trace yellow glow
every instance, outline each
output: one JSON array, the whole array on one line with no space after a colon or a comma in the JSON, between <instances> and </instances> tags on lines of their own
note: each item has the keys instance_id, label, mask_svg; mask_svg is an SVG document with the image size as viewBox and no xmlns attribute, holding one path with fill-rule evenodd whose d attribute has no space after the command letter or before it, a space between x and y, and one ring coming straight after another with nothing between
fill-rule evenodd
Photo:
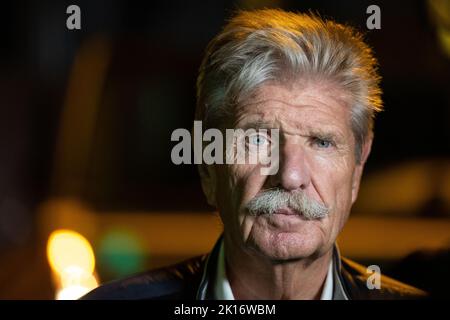
<instances>
[{"instance_id":1,"label":"yellow glow","mask_svg":"<svg viewBox=\"0 0 450 320\"><path fill-rule=\"evenodd\" d=\"M67 287L57 292L56 299L57 300L75 300L81 297L90 291L92 289L83 286L77 285L73 285L68 287Z\"/></svg>"},{"instance_id":2,"label":"yellow glow","mask_svg":"<svg viewBox=\"0 0 450 320\"><path fill-rule=\"evenodd\" d=\"M95 267L95 258L93 250L89 242L79 233L69 230L56 230L50 235L47 246L47 257L52 270L56 277L57 284L56 285L57 289L56 296L56 300L70 300L79 298L98 286L98 282L96 278L93 274Z\"/></svg>"},{"instance_id":3,"label":"yellow glow","mask_svg":"<svg viewBox=\"0 0 450 320\"><path fill-rule=\"evenodd\" d=\"M444 51L447 55L449 58L450 56L450 31L449 31L443 27L439 27L438 30L438 37L440 41L440 43Z\"/></svg>"},{"instance_id":4,"label":"yellow glow","mask_svg":"<svg viewBox=\"0 0 450 320\"><path fill-rule=\"evenodd\" d=\"M92 247L84 237L78 233L70 230L56 230L50 235L47 246L47 257L52 270L60 276L66 274L69 270L74 269L83 270L84 273L89 274L93 273L95 266L95 259Z\"/></svg>"},{"instance_id":5,"label":"yellow glow","mask_svg":"<svg viewBox=\"0 0 450 320\"><path fill-rule=\"evenodd\" d=\"M84 270L78 267L73 266L68 268L60 275L61 285L63 288L68 287L76 285L80 285L89 288L94 288L98 286L98 283L96 279L93 275L88 273Z\"/></svg>"},{"instance_id":6,"label":"yellow glow","mask_svg":"<svg viewBox=\"0 0 450 320\"><path fill-rule=\"evenodd\" d=\"M57 291L56 296L56 300L72 300L77 299L81 297L90 291L98 286L98 282L94 275L86 273L83 269L73 266L66 269L62 275L61 273L60 281L61 289Z\"/></svg>"}]
</instances>

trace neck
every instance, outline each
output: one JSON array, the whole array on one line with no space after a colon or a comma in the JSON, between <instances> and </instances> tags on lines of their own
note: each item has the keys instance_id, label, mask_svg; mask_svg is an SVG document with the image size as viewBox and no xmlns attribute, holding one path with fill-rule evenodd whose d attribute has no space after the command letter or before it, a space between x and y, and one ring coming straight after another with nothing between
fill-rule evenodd
<instances>
[{"instance_id":1,"label":"neck","mask_svg":"<svg viewBox=\"0 0 450 320\"><path fill-rule=\"evenodd\" d=\"M325 254L319 257L298 259L285 262L273 261L257 255L249 253L239 248L235 248L225 237L225 250L226 270L229 281L235 298L239 300L276 300L280 299L287 300L311 300L320 298L332 256L332 249ZM226 248L233 248L231 251Z\"/></svg>"}]
</instances>

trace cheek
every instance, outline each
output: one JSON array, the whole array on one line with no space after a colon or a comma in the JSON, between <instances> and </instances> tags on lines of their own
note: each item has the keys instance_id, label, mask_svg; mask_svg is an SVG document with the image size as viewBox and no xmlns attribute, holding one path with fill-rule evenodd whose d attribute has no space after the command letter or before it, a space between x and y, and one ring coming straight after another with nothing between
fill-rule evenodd
<instances>
[{"instance_id":1,"label":"cheek","mask_svg":"<svg viewBox=\"0 0 450 320\"><path fill-rule=\"evenodd\" d=\"M259 174L260 170L256 170L255 166L245 165L232 165L228 166L222 166L218 174L217 195L219 213L226 229L232 234L239 237L243 241L247 239L254 223L253 217L246 215L243 209L246 203L250 200L260 191L264 184L266 177Z\"/></svg>"},{"instance_id":2,"label":"cheek","mask_svg":"<svg viewBox=\"0 0 450 320\"><path fill-rule=\"evenodd\" d=\"M352 186L354 167L352 158L350 157L343 156L334 158L316 157L313 162L314 164L312 168L312 177L315 187L323 200L329 206L331 206L333 211L337 211L338 215L343 213L341 211L349 210L348 206L351 202L352 190Z\"/></svg>"},{"instance_id":3,"label":"cheek","mask_svg":"<svg viewBox=\"0 0 450 320\"><path fill-rule=\"evenodd\" d=\"M260 170L260 166L256 165L235 165L233 169L235 170L236 181L235 190L239 193L237 211L241 212L243 208L263 187L268 176L261 175Z\"/></svg>"},{"instance_id":4,"label":"cheek","mask_svg":"<svg viewBox=\"0 0 450 320\"><path fill-rule=\"evenodd\" d=\"M348 217L351 206L352 173L348 161L344 161L344 159L340 159L340 161L333 161L321 159L315 161L315 166L312 170L312 178L314 182L314 187L319 194L321 198L331 210L329 219L327 219L323 226L328 237L334 241L343 227Z\"/></svg>"},{"instance_id":5,"label":"cheek","mask_svg":"<svg viewBox=\"0 0 450 320\"><path fill-rule=\"evenodd\" d=\"M260 191L264 184L266 177L261 175L258 166L250 165L229 165L227 166L223 165L218 170L217 189L219 206L219 210L226 210L228 214L234 214L242 210L243 206L250 200Z\"/></svg>"}]
</instances>

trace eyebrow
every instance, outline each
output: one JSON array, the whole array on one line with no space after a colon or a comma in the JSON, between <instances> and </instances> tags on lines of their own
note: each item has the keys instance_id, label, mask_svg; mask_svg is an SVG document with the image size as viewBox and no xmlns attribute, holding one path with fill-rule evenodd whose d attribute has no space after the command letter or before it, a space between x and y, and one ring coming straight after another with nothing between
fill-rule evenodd
<instances>
[{"instance_id":1,"label":"eyebrow","mask_svg":"<svg viewBox=\"0 0 450 320\"><path fill-rule=\"evenodd\" d=\"M307 128L309 136L313 136L323 140L332 141L336 143L342 143L342 139L341 134L334 131L318 128Z\"/></svg>"},{"instance_id":2,"label":"eyebrow","mask_svg":"<svg viewBox=\"0 0 450 320\"><path fill-rule=\"evenodd\" d=\"M251 120L247 122L246 121L243 125L239 125L238 127L245 130L252 129L270 129L275 128L273 124L271 124L268 122L261 119L254 119L256 120Z\"/></svg>"}]
</instances>

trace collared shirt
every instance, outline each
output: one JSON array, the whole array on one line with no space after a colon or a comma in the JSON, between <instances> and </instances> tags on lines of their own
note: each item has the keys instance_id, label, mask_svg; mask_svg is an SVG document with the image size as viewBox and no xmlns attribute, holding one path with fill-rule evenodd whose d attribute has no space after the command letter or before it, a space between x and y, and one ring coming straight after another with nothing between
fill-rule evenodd
<instances>
[{"instance_id":1,"label":"collared shirt","mask_svg":"<svg viewBox=\"0 0 450 320\"><path fill-rule=\"evenodd\" d=\"M218 257L217 266L216 278L213 285L214 298L218 300L235 300L231 287L226 274L225 263L224 242L222 238L220 246ZM331 259L328 270L325 282L322 291L320 300L333 300L333 259Z\"/></svg>"}]
</instances>

